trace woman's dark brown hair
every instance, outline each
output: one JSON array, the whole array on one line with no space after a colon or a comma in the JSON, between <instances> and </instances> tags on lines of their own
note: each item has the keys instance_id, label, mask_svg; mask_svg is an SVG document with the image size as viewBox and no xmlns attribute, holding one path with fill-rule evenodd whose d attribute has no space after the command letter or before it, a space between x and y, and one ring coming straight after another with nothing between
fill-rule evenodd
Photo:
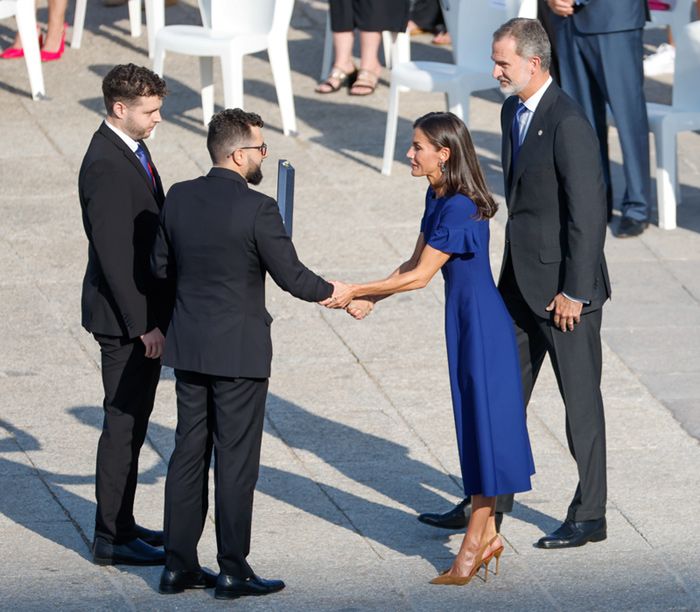
<instances>
[{"instance_id":1,"label":"woman's dark brown hair","mask_svg":"<svg viewBox=\"0 0 700 612\"><path fill-rule=\"evenodd\" d=\"M445 195L464 194L477 205L479 219L489 219L497 212L497 205L489 191L473 145L469 131L463 121L451 112L432 112L418 118L413 125L413 129L420 129L436 149L446 148L450 149L450 158L446 161L441 183L437 186L443 189Z\"/></svg>"}]
</instances>

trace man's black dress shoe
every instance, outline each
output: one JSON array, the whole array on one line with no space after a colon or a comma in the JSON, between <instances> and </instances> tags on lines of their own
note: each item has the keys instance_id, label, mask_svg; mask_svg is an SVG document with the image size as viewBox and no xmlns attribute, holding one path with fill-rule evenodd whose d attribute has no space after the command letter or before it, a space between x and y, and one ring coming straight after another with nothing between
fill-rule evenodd
<instances>
[{"instance_id":1,"label":"man's black dress shoe","mask_svg":"<svg viewBox=\"0 0 700 612\"><path fill-rule=\"evenodd\" d=\"M93 547L93 560L96 565L163 565L165 561L165 555L163 551L148 544L137 538L126 543L114 545L101 538L96 538Z\"/></svg>"},{"instance_id":2,"label":"man's black dress shoe","mask_svg":"<svg viewBox=\"0 0 700 612\"><path fill-rule=\"evenodd\" d=\"M217 579L217 575L200 568L201 569L195 571L175 570L170 570L165 566L161 575L159 586L159 592L162 594L175 594L180 593L187 589L204 589L216 587Z\"/></svg>"},{"instance_id":3,"label":"man's black dress shoe","mask_svg":"<svg viewBox=\"0 0 700 612\"><path fill-rule=\"evenodd\" d=\"M433 513L425 513L421 514L417 517L420 522L435 527L454 530L466 528L471 514L471 500L468 498L463 500L451 510L443 514ZM500 532L503 516L503 512L495 512L496 530Z\"/></svg>"},{"instance_id":4,"label":"man's black dress shoe","mask_svg":"<svg viewBox=\"0 0 700 612\"><path fill-rule=\"evenodd\" d=\"M235 599L244 596L258 596L270 594L281 590L286 586L282 580L267 580L255 575L242 579L232 576L223 574L219 574L216 584L215 593L215 599Z\"/></svg>"},{"instance_id":5,"label":"man's black dress shoe","mask_svg":"<svg viewBox=\"0 0 700 612\"><path fill-rule=\"evenodd\" d=\"M593 520L576 522L567 519L557 530L550 534L543 537L537 542L536 546L540 548L551 549L574 547L582 546L589 542L598 542L607 539L606 522L605 518Z\"/></svg>"},{"instance_id":6,"label":"man's black dress shoe","mask_svg":"<svg viewBox=\"0 0 700 612\"><path fill-rule=\"evenodd\" d=\"M164 536L163 531L155 530L150 530L135 524L133 532L135 537L154 547L162 547L164 544Z\"/></svg>"},{"instance_id":7,"label":"man's black dress shoe","mask_svg":"<svg viewBox=\"0 0 700 612\"><path fill-rule=\"evenodd\" d=\"M620 238L631 237L635 237L641 235L648 226L648 222L634 219L629 217L623 216L620 221L615 235Z\"/></svg>"}]
</instances>

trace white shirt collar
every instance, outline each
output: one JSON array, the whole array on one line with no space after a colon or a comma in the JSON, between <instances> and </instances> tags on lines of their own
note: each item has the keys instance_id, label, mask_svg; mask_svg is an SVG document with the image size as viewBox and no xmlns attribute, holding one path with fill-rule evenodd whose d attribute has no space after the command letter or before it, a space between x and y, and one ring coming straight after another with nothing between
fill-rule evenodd
<instances>
[{"instance_id":1,"label":"white shirt collar","mask_svg":"<svg viewBox=\"0 0 700 612\"><path fill-rule=\"evenodd\" d=\"M551 75L544 84L532 95L525 101L523 103L528 110L532 113L534 113L539 103L553 80Z\"/></svg>"},{"instance_id":2,"label":"white shirt collar","mask_svg":"<svg viewBox=\"0 0 700 612\"><path fill-rule=\"evenodd\" d=\"M128 146L131 151L135 153L139 145L139 143L105 119L104 124L123 140L124 143Z\"/></svg>"}]
</instances>

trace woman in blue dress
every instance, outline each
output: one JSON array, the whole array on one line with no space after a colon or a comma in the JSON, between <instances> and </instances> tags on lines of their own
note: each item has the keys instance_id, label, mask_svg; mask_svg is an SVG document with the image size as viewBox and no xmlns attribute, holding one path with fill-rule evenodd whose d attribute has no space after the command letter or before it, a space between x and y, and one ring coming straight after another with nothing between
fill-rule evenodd
<instances>
[{"instance_id":1,"label":"woman in blue dress","mask_svg":"<svg viewBox=\"0 0 700 612\"><path fill-rule=\"evenodd\" d=\"M453 113L428 113L414 122L413 142L407 154L411 161L411 175L427 177L429 184L421 229L413 255L384 280L351 286L327 305L346 308L355 318L364 318L376 301L391 294L423 288L440 269L445 280L445 326L450 382L464 492L472 497L472 513L460 550L451 567L430 582L437 584L465 584L495 556L498 565L503 546L495 526L495 498L499 495L529 490L534 467L526 426L519 365L512 321L493 280L489 262L489 219L495 214L497 206L489 192L468 131L464 123Z\"/></svg>"}]
</instances>

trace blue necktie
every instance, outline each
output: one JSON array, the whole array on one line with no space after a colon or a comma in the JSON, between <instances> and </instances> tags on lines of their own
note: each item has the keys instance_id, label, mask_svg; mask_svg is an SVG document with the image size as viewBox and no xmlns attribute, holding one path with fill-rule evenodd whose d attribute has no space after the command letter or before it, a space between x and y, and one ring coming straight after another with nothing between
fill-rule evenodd
<instances>
[{"instance_id":1,"label":"blue necktie","mask_svg":"<svg viewBox=\"0 0 700 612\"><path fill-rule=\"evenodd\" d=\"M155 189L156 185L155 177L151 167L150 163L143 147L139 144L136 149L135 153L141 164L149 177L150 177L153 188Z\"/></svg>"},{"instance_id":2,"label":"blue necktie","mask_svg":"<svg viewBox=\"0 0 700 612\"><path fill-rule=\"evenodd\" d=\"M514 116L511 128L512 153L511 164L511 169L515 166L521 146L520 121L520 116L528 109L521 101L518 105L516 112Z\"/></svg>"}]
</instances>

